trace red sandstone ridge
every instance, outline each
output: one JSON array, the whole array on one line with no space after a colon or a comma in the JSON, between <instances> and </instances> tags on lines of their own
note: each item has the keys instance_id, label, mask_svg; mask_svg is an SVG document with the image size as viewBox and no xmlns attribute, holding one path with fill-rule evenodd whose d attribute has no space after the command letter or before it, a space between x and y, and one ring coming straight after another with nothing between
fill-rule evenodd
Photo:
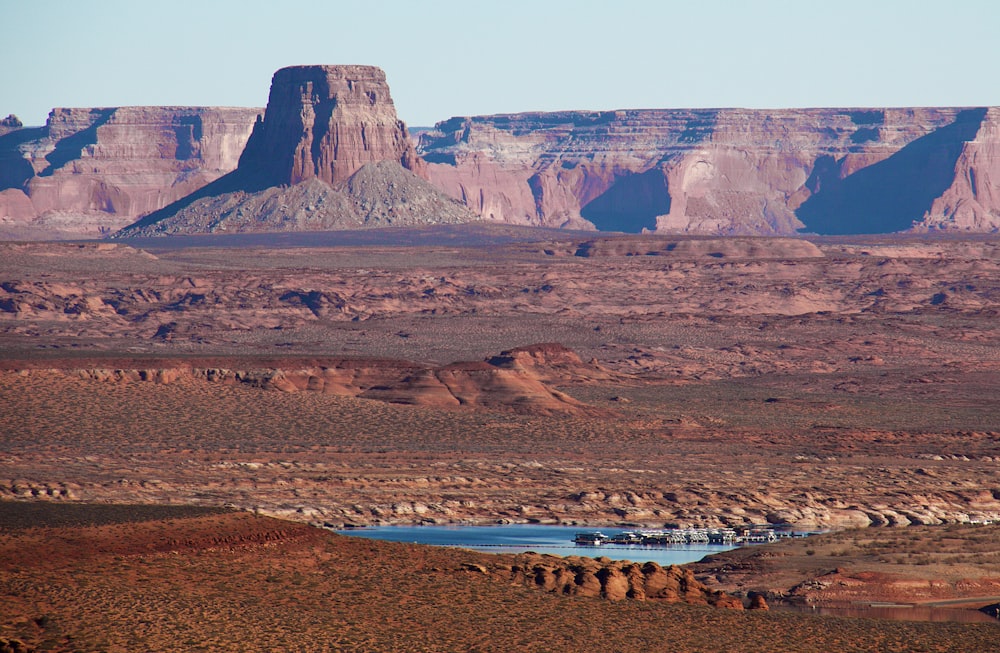
<instances>
[{"instance_id":1,"label":"red sandstone ridge","mask_svg":"<svg viewBox=\"0 0 1000 653\"><path fill-rule=\"evenodd\" d=\"M884 233L908 230L996 231L1000 226L1000 158L994 155L1000 145L1000 114L997 109L933 109L669 110L533 113L453 118L420 135L419 153L428 161L430 180L489 220L518 224L593 228L610 231L762 235L791 234L801 229L819 233Z\"/></svg>"},{"instance_id":2,"label":"red sandstone ridge","mask_svg":"<svg viewBox=\"0 0 1000 653\"><path fill-rule=\"evenodd\" d=\"M162 209L149 214L115 235L123 237L222 232L308 231L467 222L477 216L423 179L425 165L416 153L403 122L397 118L383 71L373 66L300 66L281 69L274 74L265 117L258 119L235 172Z\"/></svg>"},{"instance_id":3,"label":"red sandstone ridge","mask_svg":"<svg viewBox=\"0 0 1000 653\"><path fill-rule=\"evenodd\" d=\"M605 381L615 378L613 374L599 365L596 360L586 363L572 350L558 343L540 343L508 350L490 358L487 362L496 368L523 371L532 375L543 381L581 383L597 381Z\"/></svg>"},{"instance_id":4,"label":"red sandstone ridge","mask_svg":"<svg viewBox=\"0 0 1000 653\"><path fill-rule=\"evenodd\" d=\"M227 362L214 359L123 359L112 361L77 359L63 366L43 370L100 382L121 383L147 382L165 385L187 380L233 385L237 384L289 393L308 392L357 397L390 403L448 408L462 407L540 415L563 414L605 414L550 386L559 383L586 383L596 380L608 380L613 376L595 364L586 364L572 351L558 344L543 344L506 351L483 362L459 362L439 367L432 367L402 360L330 358L306 359L253 359ZM0 374L7 372L30 374L38 370L34 365L0 361Z\"/></svg>"},{"instance_id":5,"label":"red sandstone ridge","mask_svg":"<svg viewBox=\"0 0 1000 653\"><path fill-rule=\"evenodd\" d=\"M17 238L91 237L117 229L192 192L234 170L260 109L205 107L122 107L118 108L54 108L44 127L11 128L7 133L0 132L0 232Z\"/></svg>"}]
</instances>

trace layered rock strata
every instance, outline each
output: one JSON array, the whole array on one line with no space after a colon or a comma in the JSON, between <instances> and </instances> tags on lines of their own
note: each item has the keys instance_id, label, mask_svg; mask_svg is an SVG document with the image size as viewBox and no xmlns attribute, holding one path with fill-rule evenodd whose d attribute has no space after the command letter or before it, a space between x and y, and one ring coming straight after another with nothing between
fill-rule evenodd
<instances>
[{"instance_id":1,"label":"layered rock strata","mask_svg":"<svg viewBox=\"0 0 1000 653\"><path fill-rule=\"evenodd\" d=\"M635 232L653 230L669 233L779 235L802 231L825 234L952 231L995 232L1000 226L1000 108L791 109L787 110L693 109L534 113L452 118L421 134L416 151L395 111L382 70L369 66L299 66L278 70L273 79L267 118L257 109L155 107L54 109L45 128L6 126L0 129L0 227L7 236L40 237L93 235L111 231L153 212L145 225L173 214L199 199L241 192L250 195L267 189L315 180L337 187L370 163L392 162L430 182L486 220L508 223ZM267 211L262 231L302 227L326 229L390 224L383 216L370 222L357 217L357 205L341 202L336 219L308 214L294 195L272 202L297 207L281 216ZM201 206L201 214L222 212L238 204L243 215L259 215L260 196ZM234 169L239 158L241 174L198 195L190 195ZM212 220L189 216L181 221L189 231ZM459 213L438 201L423 214ZM392 206L405 206L406 199L389 195Z\"/></svg>"},{"instance_id":2,"label":"layered rock strata","mask_svg":"<svg viewBox=\"0 0 1000 653\"><path fill-rule=\"evenodd\" d=\"M94 381L120 383L150 382L164 385L188 381L241 385L284 392L311 392L376 400L389 403L446 408L466 407L540 415L565 414L605 414L549 386L548 382L588 382L597 379L610 379L611 375L595 364L586 364L572 351L555 343L513 349L482 362L462 362L435 367L400 360L342 359L274 361L270 366L264 361L242 368L222 367L217 360L181 361L164 360L122 361L115 368L81 365L82 361L60 370L64 374ZM19 375L32 373L31 366L16 371ZM549 359L556 363L545 372Z\"/></svg>"},{"instance_id":3,"label":"layered rock strata","mask_svg":"<svg viewBox=\"0 0 1000 653\"><path fill-rule=\"evenodd\" d=\"M345 181L366 164L389 160L396 161L411 171L422 172L422 162L418 159L403 122L398 119L384 72L375 66L344 65L291 66L278 70L272 78L266 117L257 121L252 135L240 159L240 170L246 174L257 174L268 186L293 185L314 177L333 185Z\"/></svg>"},{"instance_id":4,"label":"layered rock strata","mask_svg":"<svg viewBox=\"0 0 1000 653\"><path fill-rule=\"evenodd\" d=\"M831 234L937 230L996 231L1000 226L1000 109L930 109L664 110L534 113L452 118L420 136L419 152L429 163L429 179L489 220L518 224L571 227L595 227L601 230L718 234L791 234L799 230Z\"/></svg>"},{"instance_id":5,"label":"layered rock strata","mask_svg":"<svg viewBox=\"0 0 1000 653\"><path fill-rule=\"evenodd\" d=\"M397 118L383 71L372 66L303 66L280 69L273 77L266 116L258 120L234 173L156 212L151 213L118 234L122 237L223 232L305 231L468 222L477 218L472 212L422 179L426 166L416 153L403 122Z\"/></svg>"},{"instance_id":6,"label":"layered rock strata","mask_svg":"<svg viewBox=\"0 0 1000 653\"><path fill-rule=\"evenodd\" d=\"M51 112L45 127L17 128L0 135L0 230L15 236L69 237L94 236L113 231L210 183L235 168L261 109L249 108L193 107L123 107L115 108L57 108Z\"/></svg>"}]
</instances>

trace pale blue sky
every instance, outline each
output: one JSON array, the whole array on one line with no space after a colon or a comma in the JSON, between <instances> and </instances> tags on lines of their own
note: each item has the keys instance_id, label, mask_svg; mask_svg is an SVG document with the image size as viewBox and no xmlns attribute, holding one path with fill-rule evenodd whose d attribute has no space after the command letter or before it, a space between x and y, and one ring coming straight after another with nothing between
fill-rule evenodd
<instances>
[{"instance_id":1,"label":"pale blue sky","mask_svg":"<svg viewBox=\"0 0 1000 653\"><path fill-rule=\"evenodd\" d=\"M272 72L286 65L354 63L380 65L386 72L399 115L411 126L425 126L452 116L539 110L696 107L937 106L1000 105L1000 3L995 0L843 0L822 2L778 0L619 1L569 0L440 1L200 0L0 0L0 116L15 112L27 124L42 124L50 108L59 106L182 105L264 106Z\"/></svg>"}]
</instances>

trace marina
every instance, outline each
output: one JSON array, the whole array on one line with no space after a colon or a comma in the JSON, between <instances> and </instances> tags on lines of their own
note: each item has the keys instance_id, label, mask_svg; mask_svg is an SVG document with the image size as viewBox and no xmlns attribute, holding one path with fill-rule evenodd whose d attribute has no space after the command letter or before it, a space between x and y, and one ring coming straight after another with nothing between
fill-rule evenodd
<instances>
[{"instance_id":1,"label":"marina","mask_svg":"<svg viewBox=\"0 0 1000 653\"><path fill-rule=\"evenodd\" d=\"M579 527L554 525L522 524L507 524L486 526L448 525L396 526L377 526L340 530L340 534L403 542L465 548L492 553L516 553L531 552L565 556L607 557L611 559L641 562L652 561L663 566L684 564L696 561L708 555L724 552L739 547L735 542L714 542L697 540L652 546L643 544L621 544L609 545L605 541L599 546L586 546L576 543L575 539L580 533ZM616 536L620 531L608 529L608 537Z\"/></svg>"},{"instance_id":2,"label":"marina","mask_svg":"<svg viewBox=\"0 0 1000 653\"><path fill-rule=\"evenodd\" d=\"M647 546L651 547L698 544L729 545L739 545L775 542L781 537L791 537L796 535L790 532L780 532L770 527L761 526L736 529L732 528L686 528L630 530L608 535L600 531L580 532L576 533L573 542L579 546L603 546L607 545L628 546Z\"/></svg>"}]
</instances>

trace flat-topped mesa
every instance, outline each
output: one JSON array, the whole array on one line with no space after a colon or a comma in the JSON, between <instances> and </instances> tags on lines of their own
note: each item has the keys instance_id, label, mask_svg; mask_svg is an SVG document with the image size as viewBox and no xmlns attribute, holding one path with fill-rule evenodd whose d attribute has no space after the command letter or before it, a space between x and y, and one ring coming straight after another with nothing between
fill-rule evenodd
<instances>
[{"instance_id":1,"label":"flat-topped mesa","mask_svg":"<svg viewBox=\"0 0 1000 653\"><path fill-rule=\"evenodd\" d=\"M54 108L43 127L20 127L0 137L0 233L17 238L91 237L123 227L142 215L160 209L233 171L261 108L132 106L93 108Z\"/></svg>"},{"instance_id":2,"label":"flat-topped mesa","mask_svg":"<svg viewBox=\"0 0 1000 653\"><path fill-rule=\"evenodd\" d=\"M265 117L257 122L239 163L241 173L249 174L265 186L296 184L311 178L317 178L332 185L345 181L365 164L388 160L397 161L406 168L423 176L422 163L408 137L404 123L398 119L383 70L377 67L358 65L313 65L282 68L273 75Z\"/></svg>"},{"instance_id":3,"label":"flat-topped mesa","mask_svg":"<svg viewBox=\"0 0 1000 653\"><path fill-rule=\"evenodd\" d=\"M1000 108L944 108L804 109L766 110L734 109L664 109L506 114L452 118L421 134L418 150L427 163L430 180L488 220L500 222L632 232L650 231L718 235L791 235L801 229L818 234L877 233L938 230L996 232L1000 227Z\"/></svg>"},{"instance_id":4,"label":"flat-topped mesa","mask_svg":"<svg viewBox=\"0 0 1000 653\"><path fill-rule=\"evenodd\" d=\"M397 118L383 71L373 66L318 65L283 68L273 75L266 114L256 122L234 172L161 209L148 214L112 236L125 238L172 234L313 231L454 223L476 220L478 216L425 180L425 163L418 157L403 122Z\"/></svg>"}]
</instances>

